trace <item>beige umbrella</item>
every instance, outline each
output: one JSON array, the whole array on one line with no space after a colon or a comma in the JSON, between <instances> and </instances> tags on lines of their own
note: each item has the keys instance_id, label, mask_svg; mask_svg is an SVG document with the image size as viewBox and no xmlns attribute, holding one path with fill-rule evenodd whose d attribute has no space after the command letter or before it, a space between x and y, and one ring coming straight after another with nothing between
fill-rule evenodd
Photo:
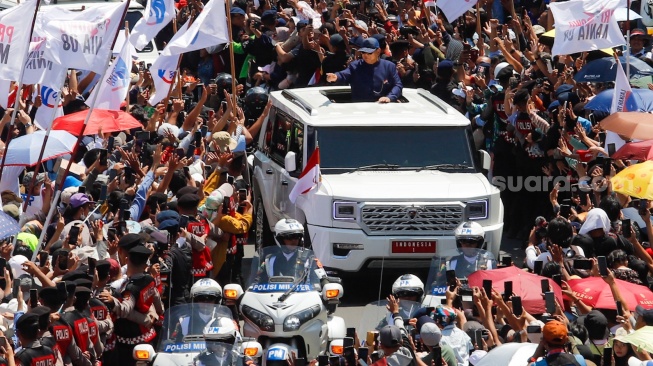
<instances>
[{"instance_id":1,"label":"beige umbrella","mask_svg":"<svg viewBox=\"0 0 653 366\"><path fill-rule=\"evenodd\" d=\"M625 137L633 139L648 140L653 139L653 114L638 112L618 112L611 115L601 121L600 125L603 129L611 131Z\"/></svg>"}]
</instances>

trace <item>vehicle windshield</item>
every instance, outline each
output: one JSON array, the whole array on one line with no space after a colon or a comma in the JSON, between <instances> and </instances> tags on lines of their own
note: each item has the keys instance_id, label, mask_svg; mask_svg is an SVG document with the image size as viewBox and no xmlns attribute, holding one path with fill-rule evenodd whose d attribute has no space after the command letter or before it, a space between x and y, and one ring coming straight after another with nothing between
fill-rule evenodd
<instances>
[{"instance_id":1,"label":"vehicle windshield","mask_svg":"<svg viewBox=\"0 0 653 366\"><path fill-rule=\"evenodd\" d=\"M446 292L447 282L446 270L455 270L456 278L460 279L464 287L466 284L466 279L473 273L479 270L496 269L497 265L494 255L490 252L482 249L470 248L460 248L452 251L441 256L435 256L432 259L426 284L426 295L444 296Z\"/></svg>"},{"instance_id":2,"label":"vehicle windshield","mask_svg":"<svg viewBox=\"0 0 653 366\"><path fill-rule=\"evenodd\" d=\"M415 169L432 166L439 166L438 169L447 170L467 171L475 169L466 127L415 127L411 126L383 127L323 127L317 129L317 133L320 150L320 170L349 170L362 167L377 166L381 169L385 167L395 167L399 169Z\"/></svg>"},{"instance_id":3,"label":"vehicle windshield","mask_svg":"<svg viewBox=\"0 0 653 366\"><path fill-rule=\"evenodd\" d=\"M259 255L254 257L252 263L252 273L248 282L248 286L247 290L253 292L283 293L291 289L296 282L298 284L292 292L303 292L319 290L319 279L326 275L313 251L305 248L286 246L280 247L275 245L263 248L259 253Z\"/></svg>"},{"instance_id":4,"label":"vehicle windshield","mask_svg":"<svg viewBox=\"0 0 653 366\"><path fill-rule=\"evenodd\" d=\"M222 336L227 337L235 328L231 310L227 307L215 304L201 303L193 303L174 306L167 310L164 315L164 323L160 333L160 339L158 348L158 352L169 353L184 353L201 352L205 350L207 346L207 339L214 339Z\"/></svg>"},{"instance_id":5,"label":"vehicle windshield","mask_svg":"<svg viewBox=\"0 0 653 366\"><path fill-rule=\"evenodd\" d=\"M388 324L388 320L387 320L389 313L386 307L388 300L381 300L370 303L364 307L360 323L357 329L357 333L361 339L370 331L378 330ZM411 319L416 312L423 307L421 303L405 300L399 300L399 314L404 320L405 327L408 325L408 320Z\"/></svg>"}]
</instances>

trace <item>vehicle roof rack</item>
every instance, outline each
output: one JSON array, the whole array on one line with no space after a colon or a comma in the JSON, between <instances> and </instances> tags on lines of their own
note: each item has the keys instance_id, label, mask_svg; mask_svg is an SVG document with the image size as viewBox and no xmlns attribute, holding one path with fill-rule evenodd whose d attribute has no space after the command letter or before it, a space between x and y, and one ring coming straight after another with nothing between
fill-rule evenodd
<instances>
[{"instance_id":1,"label":"vehicle roof rack","mask_svg":"<svg viewBox=\"0 0 653 366\"><path fill-rule=\"evenodd\" d=\"M433 99L429 96L431 95L429 92L429 95L425 95L423 92L419 91L417 94L419 95L426 100L426 101L442 110L444 113L449 114L449 106L443 102L439 99Z\"/></svg>"},{"instance_id":2,"label":"vehicle roof rack","mask_svg":"<svg viewBox=\"0 0 653 366\"><path fill-rule=\"evenodd\" d=\"M339 104L348 103L356 103L351 100L351 88L343 88L341 89L335 89L321 90L320 93L329 99L333 103ZM410 101L403 96L396 101L402 103L407 103Z\"/></svg>"},{"instance_id":3,"label":"vehicle roof rack","mask_svg":"<svg viewBox=\"0 0 653 366\"><path fill-rule=\"evenodd\" d=\"M282 96L284 97L301 108L307 113L310 115L313 115L313 110L309 103L304 100L301 98L295 93L289 90L283 90L282 92Z\"/></svg>"}]
</instances>

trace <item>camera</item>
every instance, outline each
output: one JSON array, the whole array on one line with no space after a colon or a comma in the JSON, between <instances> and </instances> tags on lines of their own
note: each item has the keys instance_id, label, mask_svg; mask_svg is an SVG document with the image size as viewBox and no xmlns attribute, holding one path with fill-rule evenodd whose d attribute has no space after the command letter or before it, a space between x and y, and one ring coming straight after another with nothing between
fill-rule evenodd
<instances>
[{"instance_id":1,"label":"camera","mask_svg":"<svg viewBox=\"0 0 653 366\"><path fill-rule=\"evenodd\" d=\"M420 33L418 29L412 26L406 26L399 29L400 33L403 37L407 37L409 35L413 35L417 36L421 34Z\"/></svg>"}]
</instances>

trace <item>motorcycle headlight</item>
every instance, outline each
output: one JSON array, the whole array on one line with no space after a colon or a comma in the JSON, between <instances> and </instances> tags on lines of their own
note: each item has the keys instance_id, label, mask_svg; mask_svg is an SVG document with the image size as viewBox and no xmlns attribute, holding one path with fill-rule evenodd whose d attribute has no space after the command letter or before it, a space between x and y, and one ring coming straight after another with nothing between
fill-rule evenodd
<instances>
[{"instance_id":1,"label":"motorcycle headlight","mask_svg":"<svg viewBox=\"0 0 653 366\"><path fill-rule=\"evenodd\" d=\"M482 220L488 218L488 208L489 204L487 199L482 200L478 200L466 202L467 219L471 220Z\"/></svg>"},{"instance_id":2,"label":"motorcycle headlight","mask_svg":"<svg viewBox=\"0 0 653 366\"><path fill-rule=\"evenodd\" d=\"M275 327L274 320L269 316L265 314L246 305L243 305L242 309L243 315L249 319L262 330L269 332L275 332Z\"/></svg>"},{"instance_id":3,"label":"motorcycle headlight","mask_svg":"<svg viewBox=\"0 0 653 366\"><path fill-rule=\"evenodd\" d=\"M321 307L318 305L314 305L314 306L296 313L292 314L285 318L283 325L283 331L295 331L299 329L302 325L315 317L320 313Z\"/></svg>"}]
</instances>

